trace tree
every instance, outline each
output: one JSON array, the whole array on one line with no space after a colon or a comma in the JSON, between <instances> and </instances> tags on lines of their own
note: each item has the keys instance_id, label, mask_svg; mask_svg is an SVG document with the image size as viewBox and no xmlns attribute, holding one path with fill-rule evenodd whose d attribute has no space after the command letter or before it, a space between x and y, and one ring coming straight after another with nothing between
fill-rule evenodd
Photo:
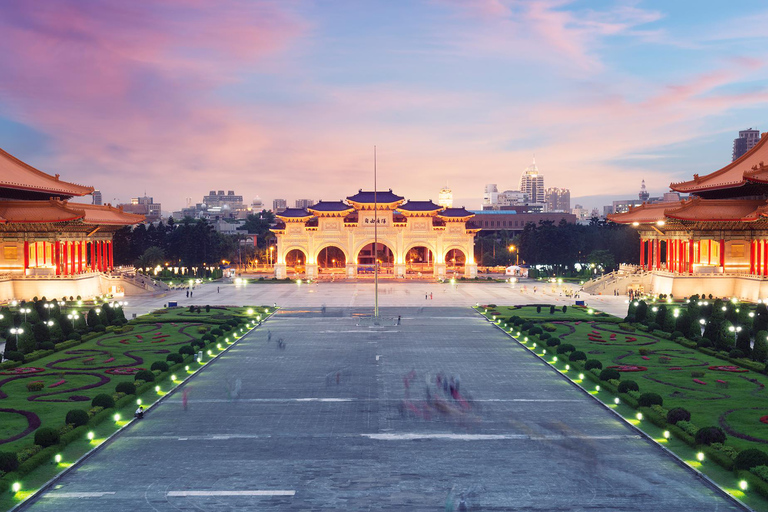
<instances>
[{"instance_id":1,"label":"tree","mask_svg":"<svg viewBox=\"0 0 768 512\"><path fill-rule=\"evenodd\" d=\"M736 348L740 350L744 355L745 357L749 357L752 351L751 346L751 341L750 337L749 330L744 327L738 334L736 340Z\"/></svg>"},{"instance_id":2,"label":"tree","mask_svg":"<svg viewBox=\"0 0 768 512\"><path fill-rule=\"evenodd\" d=\"M768 331L763 330L757 333L752 352L752 357L755 361L760 362L765 362L768 357Z\"/></svg>"},{"instance_id":3,"label":"tree","mask_svg":"<svg viewBox=\"0 0 768 512\"><path fill-rule=\"evenodd\" d=\"M152 268L162 264L165 259L165 251L161 248L157 246L151 246L146 249L139 258L135 261L134 265L138 268Z\"/></svg>"}]
</instances>

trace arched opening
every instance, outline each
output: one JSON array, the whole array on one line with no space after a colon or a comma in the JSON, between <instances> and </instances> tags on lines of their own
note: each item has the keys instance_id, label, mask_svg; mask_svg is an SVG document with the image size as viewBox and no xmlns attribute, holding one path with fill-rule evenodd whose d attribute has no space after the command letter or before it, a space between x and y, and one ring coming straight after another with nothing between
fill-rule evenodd
<instances>
[{"instance_id":1,"label":"arched opening","mask_svg":"<svg viewBox=\"0 0 768 512\"><path fill-rule=\"evenodd\" d=\"M447 252L445 259L446 267L447 272L459 273L463 273L466 261L466 257L463 251L459 249L452 249Z\"/></svg>"},{"instance_id":2,"label":"arched opening","mask_svg":"<svg viewBox=\"0 0 768 512\"><path fill-rule=\"evenodd\" d=\"M346 265L346 257L343 251L339 247L333 246L324 247L318 254L317 261L319 272L330 274L337 273L344 274Z\"/></svg>"},{"instance_id":3,"label":"arched opening","mask_svg":"<svg viewBox=\"0 0 768 512\"><path fill-rule=\"evenodd\" d=\"M408 250L406 257L406 273L417 274L434 273L434 254L428 247L422 246L417 246Z\"/></svg>"},{"instance_id":4,"label":"arched opening","mask_svg":"<svg viewBox=\"0 0 768 512\"><path fill-rule=\"evenodd\" d=\"M288 252L285 256L285 261L286 267L296 273L304 273L307 259L305 254L302 250L298 249L293 249Z\"/></svg>"},{"instance_id":5,"label":"arched opening","mask_svg":"<svg viewBox=\"0 0 768 512\"><path fill-rule=\"evenodd\" d=\"M378 262L379 268L379 273L388 274L393 273L394 259L394 255L391 249L384 244L380 243L376 244L370 243L360 249L357 256L358 274L365 274L369 273L373 274L375 267L375 263ZM374 249L374 244L377 247Z\"/></svg>"}]
</instances>

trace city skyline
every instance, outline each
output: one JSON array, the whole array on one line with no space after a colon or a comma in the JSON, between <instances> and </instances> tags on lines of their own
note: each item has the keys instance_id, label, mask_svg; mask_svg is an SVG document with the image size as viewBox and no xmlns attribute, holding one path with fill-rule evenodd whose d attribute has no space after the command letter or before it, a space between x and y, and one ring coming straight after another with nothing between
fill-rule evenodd
<instances>
[{"instance_id":1,"label":"city skyline","mask_svg":"<svg viewBox=\"0 0 768 512\"><path fill-rule=\"evenodd\" d=\"M729 162L737 131L766 124L765 60L760 51L767 11L748 3L736 11L727 6L653 2L506 2L502 1L336 4L223 1L215 10L197 2L156 2L149 6L107 1L96 4L71 1L43 5L10 0L0 14L3 75L0 79L0 147L34 166L86 185L98 183L105 203L127 202L147 190L169 211L181 209L186 197L197 197L212 189L237 189L247 202L258 195L268 204L276 197L336 200L350 189L372 189L373 145L378 147L379 185L414 198L436 200L441 186L448 182L456 204L474 208L482 199L482 183L513 183L535 154L548 183L571 190L572 202L600 207L610 198L633 197L641 178L655 194L666 192L669 182L716 169Z\"/></svg>"}]
</instances>

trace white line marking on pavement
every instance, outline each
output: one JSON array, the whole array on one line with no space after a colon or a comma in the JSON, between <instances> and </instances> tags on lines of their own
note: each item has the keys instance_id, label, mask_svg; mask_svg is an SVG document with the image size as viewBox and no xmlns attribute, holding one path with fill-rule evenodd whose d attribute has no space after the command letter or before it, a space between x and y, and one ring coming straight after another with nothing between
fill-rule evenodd
<instances>
[{"instance_id":1,"label":"white line marking on pavement","mask_svg":"<svg viewBox=\"0 0 768 512\"><path fill-rule=\"evenodd\" d=\"M401 433L381 433L377 434L360 434L361 436L376 440L395 441L425 440L429 439L446 440L476 441L499 440L526 440L530 439L541 440L556 440L571 439L598 440L641 439L640 435L598 435L594 436L586 435L540 435L542 436L523 434L451 434L447 433L443 434Z\"/></svg>"},{"instance_id":2,"label":"white line marking on pavement","mask_svg":"<svg viewBox=\"0 0 768 512\"><path fill-rule=\"evenodd\" d=\"M247 491L169 491L166 496L175 497L215 496L294 496L296 492L295 490L251 490Z\"/></svg>"},{"instance_id":3,"label":"white line marking on pavement","mask_svg":"<svg viewBox=\"0 0 768 512\"><path fill-rule=\"evenodd\" d=\"M116 492L57 492L53 491L55 492L47 493L42 495L43 498L97 498L102 497L108 495L114 495Z\"/></svg>"},{"instance_id":4,"label":"white line marking on pavement","mask_svg":"<svg viewBox=\"0 0 768 512\"><path fill-rule=\"evenodd\" d=\"M400 402L401 399L378 399L336 398L322 398L309 397L305 398L284 398L262 399L255 399L239 398L234 401L244 403L248 402L261 403L307 402ZM562 403L574 402L572 403L584 402L585 398L573 399L538 399L515 398L511 399L474 399L470 402L480 402L478 403L493 402L503 403L507 402ZM231 404L233 401L229 399L197 399L194 403L224 403ZM169 400L164 403L182 403L182 400Z\"/></svg>"}]
</instances>

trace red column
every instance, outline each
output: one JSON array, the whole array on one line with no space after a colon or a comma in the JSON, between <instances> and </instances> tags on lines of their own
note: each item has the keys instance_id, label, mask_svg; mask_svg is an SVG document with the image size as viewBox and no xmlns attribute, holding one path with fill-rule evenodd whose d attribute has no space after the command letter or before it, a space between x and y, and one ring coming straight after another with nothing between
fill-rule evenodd
<instances>
[{"instance_id":1,"label":"red column","mask_svg":"<svg viewBox=\"0 0 768 512\"><path fill-rule=\"evenodd\" d=\"M719 244L719 254L720 264L723 274L725 271L725 244L724 239L720 239Z\"/></svg>"},{"instance_id":2,"label":"red column","mask_svg":"<svg viewBox=\"0 0 768 512\"><path fill-rule=\"evenodd\" d=\"M91 271L95 271L95 261L96 263L95 254L95 246L93 241L89 241L90 249L90 261Z\"/></svg>"},{"instance_id":3,"label":"red column","mask_svg":"<svg viewBox=\"0 0 768 512\"><path fill-rule=\"evenodd\" d=\"M79 263L79 273L83 273L85 265L86 251L85 242L80 240L79 245L80 258Z\"/></svg>"},{"instance_id":4,"label":"red column","mask_svg":"<svg viewBox=\"0 0 768 512\"><path fill-rule=\"evenodd\" d=\"M657 270L661 268L661 239L656 239L655 244L656 245L655 250L655 267Z\"/></svg>"},{"instance_id":5,"label":"red column","mask_svg":"<svg viewBox=\"0 0 768 512\"><path fill-rule=\"evenodd\" d=\"M694 251L694 240L690 239L692 240L689 240L689 254L688 269L688 273L691 274L693 273Z\"/></svg>"},{"instance_id":6,"label":"red column","mask_svg":"<svg viewBox=\"0 0 768 512\"><path fill-rule=\"evenodd\" d=\"M69 273L73 275L76 273L75 259L76 255L76 242L70 242L70 252L69 256L70 260L70 264Z\"/></svg>"},{"instance_id":7,"label":"red column","mask_svg":"<svg viewBox=\"0 0 768 512\"><path fill-rule=\"evenodd\" d=\"M640 263L641 269L645 269L645 242L646 241L641 238L640 242Z\"/></svg>"},{"instance_id":8,"label":"red column","mask_svg":"<svg viewBox=\"0 0 768 512\"><path fill-rule=\"evenodd\" d=\"M764 271L763 276L764 276L768 275L768 241L764 240L763 241L763 259Z\"/></svg>"},{"instance_id":9,"label":"red column","mask_svg":"<svg viewBox=\"0 0 768 512\"><path fill-rule=\"evenodd\" d=\"M103 272L108 270L107 265L107 243L106 241L102 241L102 268Z\"/></svg>"},{"instance_id":10,"label":"red column","mask_svg":"<svg viewBox=\"0 0 768 512\"><path fill-rule=\"evenodd\" d=\"M57 239L53 244L52 249L52 261L54 265L55 269L55 275L59 275L60 271L59 266L59 260L58 245L59 243Z\"/></svg>"},{"instance_id":11,"label":"red column","mask_svg":"<svg viewBox=\"0 0 768 512\"><path fill-rule=\"evenodd\" d=\"M109 246L109 265L110 271L113 267L113 242L111 241L108 242Z\"/></svg>"},{"instance_id":12,"label":"red column","mask_svg":"<svg viewBox=\"0 0 768 512\"><path fill-rule=\"evenodd\" d=\"M754 247L755 245L753 240L750 240L750 268L749 272L750 274L754 274Z\"/></svg>"},{"instance_id":13,"label":"red column","mask_svg":"<svg viewBox=\"0 0 768 512\"><path fill-rule=\"evenodd\" d=\"M47 261L46 263L47 257L46 252L47 246L46 248L46 243L44 240L42 243L43 265L46 265Z\"/></svg>"},{"instance_id":14,"label":"red column","mask_svg":"<svg viewBox=\"0 0 768 512\"><path fill-rule=\"evenodd\" d=\"M26 276L26 271L29 267L29 243L28 241L24 241L23 245L24 255L24 273Z\"/></svg>"},{"instance_id":15,"label":"red column","mask_svg":"<svg viewBox=\"0 0 768 512\"><path fill-rule=\"evenodd\" d=\"M97 271L101 271L102 270L101 263L101 241L96 241L96 267Z\"/></svg>"}]
</instances>

